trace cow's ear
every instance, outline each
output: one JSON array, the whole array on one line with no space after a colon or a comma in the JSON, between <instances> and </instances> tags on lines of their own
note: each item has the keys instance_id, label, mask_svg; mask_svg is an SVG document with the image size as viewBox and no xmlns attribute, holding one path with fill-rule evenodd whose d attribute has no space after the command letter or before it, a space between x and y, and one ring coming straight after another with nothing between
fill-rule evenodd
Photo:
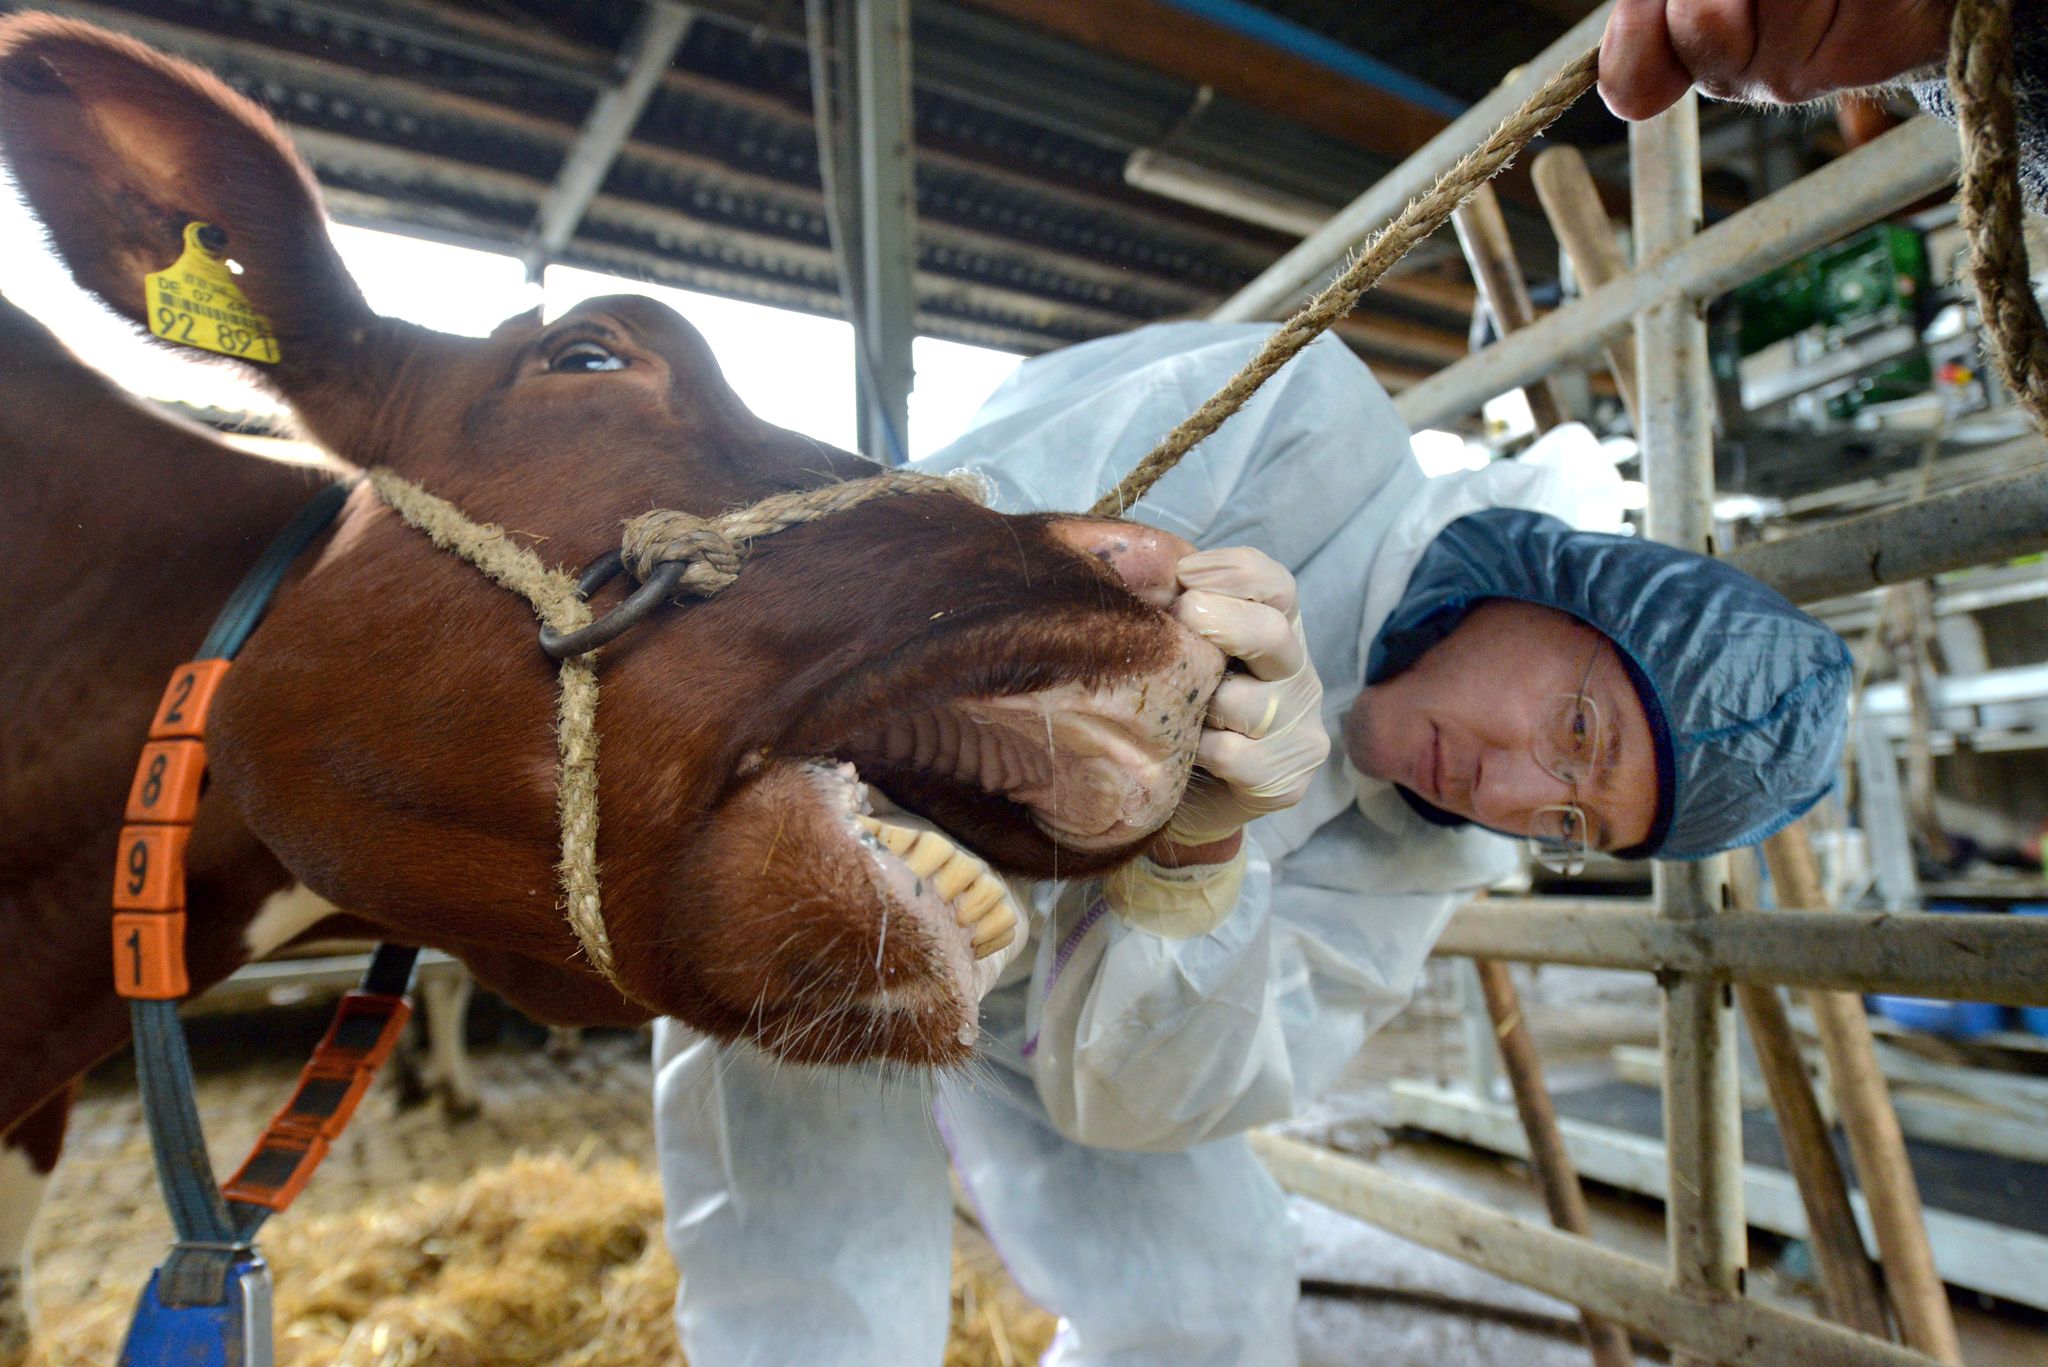
<instances>
[{"instance_id":1,"label":"cow's ear","mask_svg":"<svg viewBox=\"0 0 2048 1367\"><path fill-rule=\"evenodd\" d=\"M211 225L202 236L236 269L232 283L276 334L277 364L261 368L288 394L344 365L375 321L329 240L314 178L266 113L203 71L91 26L42 14L0 20L0 156L75 278L115 310L147 327L160 300L146 294L145 277L171 269L188 250L187 231L196 224Z\"/></svg>"}]
</instances>

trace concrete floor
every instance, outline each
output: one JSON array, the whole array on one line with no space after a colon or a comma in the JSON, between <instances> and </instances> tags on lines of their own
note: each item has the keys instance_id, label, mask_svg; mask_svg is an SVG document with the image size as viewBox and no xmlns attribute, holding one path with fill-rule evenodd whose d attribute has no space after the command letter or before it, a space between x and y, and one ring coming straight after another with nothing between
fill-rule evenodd
<instances>
[{"instance_id":1,"label":"concrete floor","mask_svg":"<svg viewBox=\"0 0 2048 1367\"><path fill-rule=\"evenodd\" d=\"M1432 961L1410 1009L1374 1039L1320 1104L1284 1128L1291 1134L1372 1159L1380 1167L1541 1225L1548 1218L1526 1165L1494 1154L1392 1128L1390 1085L1397 1077L1456 1086L1466 1077L1464 1043L1451 963ZM1364 1361L1407 1367L1519 1367L1588 1361L1583 1347L1399 1306L1373 1312L1305 1303L1301 1323L1304 1367ZM1617 1044L1656 1045L1660 1002L1649 978L1639 975L1549 966L1538 971L1515 969L1525 1017L1539 1045L1548 1081L1557 1092L1611 1079L1611 1051ZM1486 1305L1539 1309L1563 1317L1575 1310L1320 1207L1295 1201L1304 1232L1304 1277L1323 1275L1380 1286L1422 1286ZM1952 1303L1966 1361L1973 1367L2039 1367L2048 1361L2048 1316L2024 1307L1984 1304L1972 1293L1952 1293ZM1596 1242L1651 1263L1666 1258L1662 1204L1625 1192L1589 1185L1587 1194ZM1766 1233L1751 1231L1749 1294L1795 1314L1821 1315L1821 1304L1804 1249ZM1316 1337L1326 1320L1333 1338Z\"/></svg>"},{"instance_id":2,"label":"concrete floor","mask_svg":"<svg viewBox=\"0 0 2048 1367\"><path fill-rule=\"evenodd\" d=\"M485 1048L476 1055L485 1108L475 1119L449 1123L434 1105L399 1111L388 1088L367 1105L294 1211L342 1211L402 1182L452 1179L520 1152L562 1152L650 1160L645 1044L630 1035L593 1035L577 1058L556 1061L527 1044ZM1570 1333L1574 1310L1307 1202L1296 1201L1304 1277L1363 1289L1345 1294L1306 1294L1297 1320L1303 1367L1547 1367L1587 1360ZM90 1079L75 1111L71 1140L38 1228L35 1246L45 1332L62 1333L65 1319L109 1298L131 1298L167 1240L128 1067L118 1060ZM1335 1090L1288 1130L1538 1222L1542 1205L1518 1162L1391 1130L1388 1083L1397 1076L1448 1083L1462 1075L1463 1055L1454 995L1445 966L1434 964L1413 1009L1375 1039ZM257 1043L246 1023L203 1022L195 1049L216 1167L225 1172L282 1098L325 1014L319 1011L265 1015ZM1532 983L1524 977L1524 1006L1555 1086L1579 1085L1608 1075L1607 1052L1617 1043L1654 1043L1658 1008L1647 979L1550 968ZM1958 1306L1968 1361L1977 1367L2048 1363L2048 1318ZM1654 1261L1663 1258L1662 1216L1653 1202L1597 1189L1590 1193L1597 1238L1609 1247ZM1779 1242L1759 1235L1753 1247L1752 1293L1811 1314L1812 1289L1774 1274Z\"/></svg>"}]
</instances>

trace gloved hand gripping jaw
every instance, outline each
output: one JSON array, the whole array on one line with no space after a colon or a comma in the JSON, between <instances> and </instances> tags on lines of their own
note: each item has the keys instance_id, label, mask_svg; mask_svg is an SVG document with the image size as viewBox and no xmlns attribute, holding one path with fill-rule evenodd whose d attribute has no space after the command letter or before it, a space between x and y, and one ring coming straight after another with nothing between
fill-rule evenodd
<instances>
[{"instance_id":1,"label":"gloved hand gripping jaw","mask_svg":"<svg viewBox=\"0 0 2048 1367\"><path fill-rule=\"evenodd\" d=\"M1246 546L1190 554L1179 563L1179 575L1186 589L1171 609L1177 619L1245 667L1229 673L1212 697L1196 756L1197 773L1166 829L1169 837L1184 846L1224 841L1254 819L1297 803L1329 753L1330 741L1321 719L1322 685L1311 660L1298 609L1293 576L1264 554Z\"/></svg>"},{"instance_id":2,"label":"gloved hand gripping jaw","mask_svg":"<svg viewBox=\"0 0 2048 1367\"><path fill-rule=\"evenodd\" d=\"M1294 579L1285 569L1255 549L1236 547L1190 555L1178 563L1183 592L1171 609L1178 620L1245 666L1225 677L1211 701L1197 752L1197 771L1165 831L1166 839L1183 849L1231 842L1249 821L1297 803L1329 752L1330 740L1321 719L1322 686L1311 661L1297 606ZM1109 875L1102 890L1110 908L1131 926L1171 939L1191 938L1213 932L1234 909L1246 865L1241 843L1219 862L1166 861L1143 857Z\"/></svg>"}]
</instances>

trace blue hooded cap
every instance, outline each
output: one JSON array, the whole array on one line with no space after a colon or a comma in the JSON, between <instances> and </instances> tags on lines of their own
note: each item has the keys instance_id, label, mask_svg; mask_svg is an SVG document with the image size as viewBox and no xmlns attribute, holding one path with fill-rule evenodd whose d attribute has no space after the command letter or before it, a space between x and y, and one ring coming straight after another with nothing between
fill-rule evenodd
<instances>
[{"instance_id":1,"label":"blue hooded cap","mask_svg":"<svg viewBox=\"0 0 2048 1367\"><path fill-rule=\"evenodd\" d=\"M1555 517L1522 509L1496 508L1465 515L1438 534L1417 564L1403 597L1372 642L1365 673L1368 685L1396 676L1454 629L1470 609L1490 597L1519 600L1563 611L1601 631L1614 643L1642 702L1656 746L1659 807L1648 838L1622 856L1692 859L1760 841L1805 813L1833 784L1844 744L1851 655L1840 638L1766 585L1724 564L1686 551L1632 538L1574 530ZM1440 825L1463 822L1402 790L1412 805Z\"/></svg>"}]
</instances>

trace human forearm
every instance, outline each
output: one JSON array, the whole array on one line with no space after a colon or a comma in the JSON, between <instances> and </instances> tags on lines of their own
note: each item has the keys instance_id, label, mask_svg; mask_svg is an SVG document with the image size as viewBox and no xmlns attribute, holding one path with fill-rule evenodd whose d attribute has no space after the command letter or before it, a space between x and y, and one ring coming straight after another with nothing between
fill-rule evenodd
<instances>
[{"instance_id":1,"label":"human forearm","mask_svg":"<svg viewBox=\"0 0 2048 1367\"><path fill-rule=\"evenodd\" d=\"M1032 1006L1028 1051L1038 1091L1056 1127L1070 1139L1112 1149L1175 1150L1285 1116L1293 1103L1285 1040L1272 1011L1266 864L1258 859L1232 863L1246 875L1230 915L1209 934L1174 939L1145 931L1109 910L1098 884L1071 884L1050 913L1038 960L1040 988Z\"/></svg>"}]
</instances>

